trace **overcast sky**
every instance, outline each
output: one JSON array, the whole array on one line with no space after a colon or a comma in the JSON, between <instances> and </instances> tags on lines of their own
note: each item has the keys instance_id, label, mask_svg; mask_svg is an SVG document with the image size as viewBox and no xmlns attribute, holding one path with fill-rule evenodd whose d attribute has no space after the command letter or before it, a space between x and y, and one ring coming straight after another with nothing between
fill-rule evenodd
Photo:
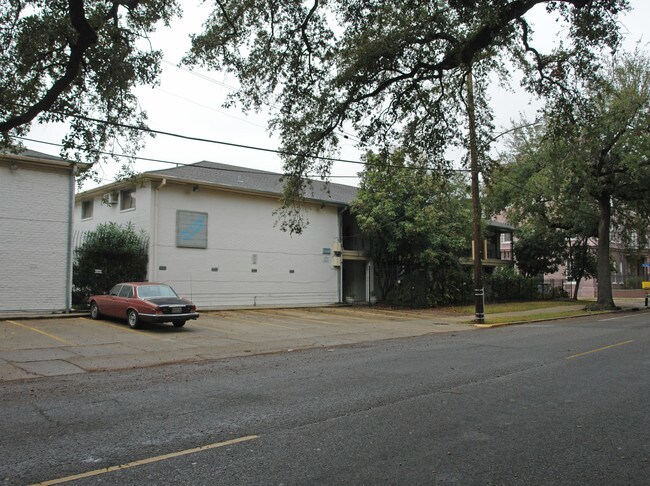
<instances>
[{"instance_id":1,"label":"overcast sky","mask_svg":"<svg viewBox=\"0 0 650 486\"><path fill-rule=\"evenodd\" d=\"M160 29L152 38L153 48L162 48L164 55L163 72L160 85L155 88L139 88L138 95L141 105L148 112L150 128L158 130L231 143L274 149L278 147L278 140L269 136L266 126L266 117L262 114L244 114L235 108L225 109L221 105L237 81L217 72L193 71L175 66L189 47L188 33L200 31L202 21L206 18L205 7L191 7L189 2L184 2L184 17L169 29ZM191 141L160 135L147 141L147 147L137 155L141 157L185 164L205 160L252 168L281 172L283 166L278 156L274 154L210 143ZM522 112L532 119L537 104L531 102L531 96L518 90L514 93L501 90L496 87L492 90L492 106L495 111L497 131L511 127L511 120L518 120ZM641 38L646 43L650 41L650 0L631 0L632 11L620 19L625 37L625 48L631 51ZM547 48L556 37L556 28L552 19L546 14L540 5L526 16L536 27L536 44ZM360 165L345 163L334 163L332 182L355 185L357 181L355 176L361 169ZM60 125L34 126L29 138L59 144L65 131ZM344 159L359 160L359 154L352 141L343 140L340 157ZM59 147L41 143L24 142L28 148L53 155L58 155ZM138 161L135 170L144 171L173 167L174 164ZM111 183L118 167L108 167L103 171L104 183ZM518 88L518 81L513 81L513 87ZM87 184L86 190L96 184Z\"/></svg>"}]
</instances>

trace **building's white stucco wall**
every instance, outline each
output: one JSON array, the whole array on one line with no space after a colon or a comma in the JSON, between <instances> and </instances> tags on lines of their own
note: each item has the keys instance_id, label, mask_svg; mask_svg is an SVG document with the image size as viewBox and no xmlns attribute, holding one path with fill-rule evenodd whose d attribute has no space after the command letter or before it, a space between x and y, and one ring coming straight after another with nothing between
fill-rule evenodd
<instances>
[{"instance_id":1,"label":"building's white stucco wall","mask_svg":"<svg viewBox=\"0 0 650 486\"><path fill-rule=\"evenodd\" d=\"M68 246L71 169L51 168L16 161L14 170L10 168L11 160L0 160L0 200L2 204L0 215L0 311L61 311L67 308Z\"/></svg>"},{"instance_id":2,"label":"building's white stucco wall","mask_svg":"<svg viewBox=\"0 0 650 486\"><path fill-rule=\"evenodd\" d=\"M109 208L95 200L93 220L79 221L81 209L79 201L75 210L76 227L81 231L87 231L104 221L131 222L138 228L145 229L150 238L149 280L167 283L173 286L180 295L190 298L202 309L236 306L269 305L299 305L336 303L339 299L339 270L331 266L330 255L324 254L323 250L330 247L339 235L337 207L313 205L308 215L309 224L303 234L292 237L273 226L277 218L273 213L279 206L279 199L249 194L202 187L197 192L188 184L166 184L158 189L150 189L148 182L144 188L138 187L136 209L132 211L119 211L119 206ZM178 210L207 213L207 249L176 247L176 219Z\"/></svg>"},{"instance_id":3,"label":"building's white stucco wall","mask_svg":"<svg viewBox=\"0 0 650 486\"><path fill-rule=\"evenodd\" d=\"M107 222L114 222L124 226L131 223L139 230L143 230L149 235L151 230L149 216L151 208L151 190L149 182L142 184L138 184L128 188L134 189L133 197L135 198L135 209L120 210L119 191L116 191L118 197L115 203L111 205L102 202L103 194L96 195L91 198L87 197L78 199L75 204L74 215L76 238L76 244L80 243L80 239L84 233L95 229L99 224ZM82 201L87 201L92 199L93 203L93 212L92 217L84 219L81 218L82 206Z\"/></svg>"}]
</instances>

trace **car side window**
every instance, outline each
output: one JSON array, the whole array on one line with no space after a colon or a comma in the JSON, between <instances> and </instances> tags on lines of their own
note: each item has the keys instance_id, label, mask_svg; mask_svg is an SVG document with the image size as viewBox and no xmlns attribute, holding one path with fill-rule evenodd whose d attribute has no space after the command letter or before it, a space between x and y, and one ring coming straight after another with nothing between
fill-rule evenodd
<instances>
[{"instance_id":1,"label":"car side window","mask_svg":"<svg viewBox=\"0 0 650 486\"><path fill-rule=\"evenodd\" d=\"M125 298L132 298L133 296L133 287L129 285L124 285L120 291L118 296Z\"/></svg>"},{"instance_id":2,"label":"car side window","mask_svg":"<svg viewBox=\"0 0 650 486\"><path fill-rule=\"evenodd\" d=\"M113 296L117 296L119 293L122 287L123 286L119 284L117 285L116 285L110 290L109 295Z\"/></svg>"}]
</instances>

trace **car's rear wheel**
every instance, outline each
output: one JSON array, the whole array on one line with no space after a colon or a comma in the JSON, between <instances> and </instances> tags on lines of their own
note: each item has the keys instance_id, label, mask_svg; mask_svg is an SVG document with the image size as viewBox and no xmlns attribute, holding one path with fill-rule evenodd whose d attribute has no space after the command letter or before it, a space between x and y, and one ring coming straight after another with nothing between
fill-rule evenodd
<instances>
[{"instance_id":1,"label":"car's rear wheel","mask_svg":"<svg viewBox=\"0 0 650 486\"><path fill-rule=\"evenodd\" d=\"M130 328L135 329L139 327L139 317L136 311L132 309L129 309L127 313L127 320Z\"/></svg>"},{"instance_id":2,"label":"car's rear wheel","mask_svg":"<svg viewBox=\"0 0 650 486\"><path fill-rule=\"evenodd\" d=\"M179 328L184 326L186 322L185 320L176 320L178 321L173 321L173 326Z\"/></svg>"},{"instance_id":3,"label":"car's rear wheel","mask_svg":"<svg viewBox=\"0 0 650 486\"><path fill-rule=\"evenodd\" d=\"M90 315L92 319L99 319L100 315L99 308L95 302L92 302L90 306Z\"/></svg>"}]
</instances>

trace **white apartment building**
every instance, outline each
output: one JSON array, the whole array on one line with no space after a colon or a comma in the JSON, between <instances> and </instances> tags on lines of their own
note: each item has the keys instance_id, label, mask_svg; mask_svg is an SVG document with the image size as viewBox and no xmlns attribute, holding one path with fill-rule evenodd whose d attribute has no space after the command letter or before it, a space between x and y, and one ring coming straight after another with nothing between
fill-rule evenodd
<instances>
[{"instance_id":1,"label":"white apartment building","mask_svg":"<svg viewBox=\"0 0 650 486\"><path fill-rule=\"evenodd\" d=\"M74 215L76 232L85 233L106 222L131 223L139 230L144 230L149 238L148 280L170 284L180 295L190 298L202 309L243 306L294 305L316 305L343 302L343 296L354 292L362 300L368 297L371 267L361 252L341 249L343 218L350 218L345 209L356 193L355 187L314 181L306 202L309 224L301 235L292 235L279 230L274 212L279 208L283 185L280 174L203 161L198 163L144 173L129 181L122 181L90 190L76 196ZM349 268L345 281L342 274Z\"/></svg>"}]
</instances>

